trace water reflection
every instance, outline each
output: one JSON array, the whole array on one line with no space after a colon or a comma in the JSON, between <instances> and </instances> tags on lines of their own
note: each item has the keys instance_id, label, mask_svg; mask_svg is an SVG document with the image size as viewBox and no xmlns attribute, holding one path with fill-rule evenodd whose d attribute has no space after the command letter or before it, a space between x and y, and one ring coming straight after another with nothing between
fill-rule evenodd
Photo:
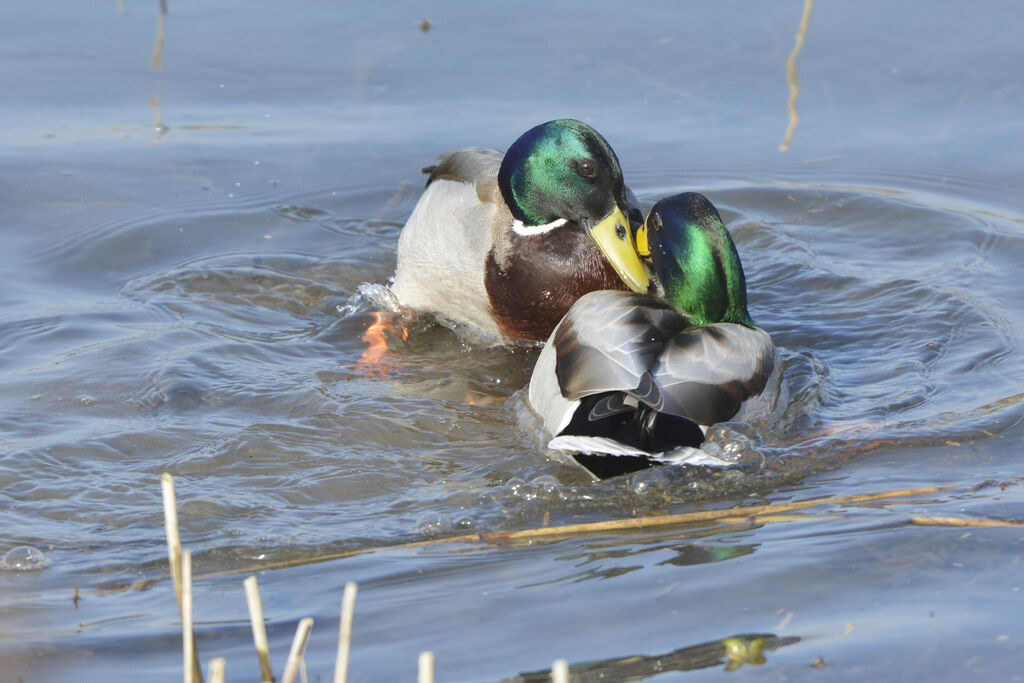
<instances>
[{"instance_id":1,"label":"water reflection","mask_svg":"<svg viewBox=\"0 0 1024 683\"><path fill-rule=\"evenodd\" d=\"M582 544L581 550L557 557L558 562L569 562L575 571L534 585L546 585L566 582L577 583L594 579L606 579L621 576L648 567L647 563L637 560L654 554L658 557L668 555L665 559L658 559L653 566L671 566L686 567L721 562L753 554L760 545L756 543L734 543L715 541L679 543L680 539L708 537L722 539L727 535L759 528L760 524L752 522L718 524L712 527L672 532L650 536L633 536L627 545L620 536L610 541L599 541Z\"/></svg>"},{"instance_id":2,"label":"water reflection","mask_svg":"<svg viewBox=\"0 0 1024 683\"><path fill-rule=\"evenodd\" d=\"M726 670L733 670L745 664L758 665L765 663L763 653L801 642L801 637L795 636L780 637L773 634L738 634L721 639L683 647L663 654L614 657L602 660L570 664L570 679L575 683L583 683L615 681L635 681L647 679L672 671L691 671L721 666ZM550 669L524 673L505 679L500 683L548 683L551 679ZM743 652L746 658L742 659L734 654L736 642L755 652ZM755 644L761 640L760 648Z\"/></svg>"},{"instance_id":3,"label":"water reflection","mask_svg":"<svg viewBox=\"0 0 1024 683\"><path fill-rule=\"evenodd\" d=\"M788 151L794 133L799 121L799 115L796 107L796 103L799 92L797 77L796 60L803 47L813 7L814 0L805 0L801 19L794 43L793 49L786 62L787 81L790 93L787 103L787 109L789 117L789 122L783 138L778 147L780 151Z\"/></svg>"},{"instance_id":4,"label":"water reflection","mask_svg":"<svg viewBox=\"0 0 1024 683\"><path fill-rule=\"evenodd\" d=\"M166 38L165 23L167 12L167 0L159 0L160 8L157 20L156 38L151 59L151 69L155 71L162 71L163 67L163 55L164 43Z\"/></svg>"}]
</instances>

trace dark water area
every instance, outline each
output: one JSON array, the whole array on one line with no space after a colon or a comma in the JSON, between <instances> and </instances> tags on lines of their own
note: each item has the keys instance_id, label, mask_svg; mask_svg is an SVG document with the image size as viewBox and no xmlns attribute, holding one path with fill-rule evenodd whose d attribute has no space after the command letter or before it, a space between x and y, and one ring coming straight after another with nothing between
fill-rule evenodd
<instances>
[{"instance_id":1,"label":"dark water area","mask_svg":"<svg viewBox=\"0 0 1024 683\"><path fill-rule=\"evenodd\" d=\"M789 120L786 64L801 20L802 3L649 4L631 8L595 3L479 5L170 3L165 17L156 2L9 4L0 10L0 270L0 681L177 680L181 678L180 621L168 572L159 479L164 471L175 475L183 546L194 553L199 658L226 657L228 681L257 680L259 673L241 581L258 574L277 675L301 617L316 619L306 658L311 680L331 680L343 585L358 581L350 681L415 681L418 652L435 651L439 681L540 680L556 658L568 659L576 680L687 680L726 675L723 638L763 636L765 660L727 672L742 679L1021 679L1024 526L956 527L937 519L1024 521L1024 305L1020 297L1024 244L1024 47L1024 17L1016 3L816 3L796 65L798 123L788 151L779 151ZM535 123L565 116L587 120L609 140L643 204L682 190L703 192L718 206L744 261L752 315L780 347L785 391L770 421L723 426L708 447L741 451L743 466L726 472L667 467L598 483L547 449L523 395L537 351L474 346L441 326L417 325L380 376L357 368L381 290L394 272L397 237L423 186L419 169L450 148L479 145L502 149ZM513 541L437 542L449 537L923 487L949 488L885 501L829 504L784 516Z\"/></svg>"}]
</instances>

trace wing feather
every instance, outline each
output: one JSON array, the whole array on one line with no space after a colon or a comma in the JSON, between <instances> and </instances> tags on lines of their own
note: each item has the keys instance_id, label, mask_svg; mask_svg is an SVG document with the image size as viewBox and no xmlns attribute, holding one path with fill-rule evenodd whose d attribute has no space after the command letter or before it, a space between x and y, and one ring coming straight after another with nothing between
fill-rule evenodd
<instances>
[{"instance_id":1,"label":"wing feather","mask_svg":"<svg viewBox=\"0 0 1024 683\"><path fill-rule=\"evenodd\" d=\"M650 404L655 410L684 417L706 425L727 420L734 416L743 402L763 390L774 366L775 352L770 336L762 330L729 323L687 329L671 340L652 371L652 376L659 389L660 402Z\"/></svg>"},{"instance_id":2,"label":"wing feather","mask_svg":"<svg viewBox=\"0 0 1024 683\"><path fill-rule=\"evenodd\" d=\"M556 374L562 395L571 400L608 391L633 391L640 387L644 376L656 361L666 341L688 325L688 319L670 306L646 296L630 292L602 290L589 293L578 300L555 329L548 343L556 350Z\"/></svg>"}]
</instances>

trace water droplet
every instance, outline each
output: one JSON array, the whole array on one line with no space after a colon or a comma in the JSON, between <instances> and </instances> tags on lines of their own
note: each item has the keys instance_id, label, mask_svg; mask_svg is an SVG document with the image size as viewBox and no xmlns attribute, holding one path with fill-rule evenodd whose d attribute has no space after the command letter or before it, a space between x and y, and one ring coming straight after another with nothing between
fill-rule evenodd
<instances>
[{"instance_id":1,"label":"water droplet","mask_svg":"<svg viewBox=\"0 0 1024 683\"><path fill-rule=\"evenodd\" d=\"M51 564L50 559L41 551L35 548L28 546L19 546L7 551L0 562L0 569L15 571L31 571L43 569Z\"/></svg>"}]
</instances>

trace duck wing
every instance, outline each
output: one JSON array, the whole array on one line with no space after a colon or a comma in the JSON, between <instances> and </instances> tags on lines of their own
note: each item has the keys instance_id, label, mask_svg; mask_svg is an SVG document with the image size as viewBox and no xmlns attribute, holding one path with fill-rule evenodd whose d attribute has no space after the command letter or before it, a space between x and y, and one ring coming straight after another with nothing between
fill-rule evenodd
<instances>
[{"instance_id":1,"label":"duck wing","mask_svg":"<svg viewBox=\"0 0 1024 683\"><path fill-rule=\"evenodd\" d=\"M690 324L688 318L667 304L638 293L610 290L590 292L577 301L552 333L549 343L555 354L555 371L561 395L570 400L577 400L590 395L611 391L635 392L647 384L645 377L657 360L665 343Z\"/></svg>"},{"instance_id":2,"label":"duck wing","mask_svg":"<svg viewBox=\"0 0 1024 683\"><path fill-rule=\"evenodd\" d=\"M704 426L728 420L734 416L744 401L762 392L774 367L775 351L770 336L762 330L731 323L720 323L683 330L674 336L664 349L651 371L653 382L657 389L648 403L655 411L685 417Z\"/></svg>"},{"instance_id":3,"label":"duck wing","mask_svg":"<svg viewBox=\"0 0 1024 683\"><path fill-rule=\"evenodd\" d=\"M433 183L440 180L446 180L474 185L481 201L494 201L494 193L497 189L497 175L504 154L496 150L476 147L456 150L440 155L437 164L421 169L421 171L429 174L425 187L429 187Z\"/></svg>"}]
</instances>

